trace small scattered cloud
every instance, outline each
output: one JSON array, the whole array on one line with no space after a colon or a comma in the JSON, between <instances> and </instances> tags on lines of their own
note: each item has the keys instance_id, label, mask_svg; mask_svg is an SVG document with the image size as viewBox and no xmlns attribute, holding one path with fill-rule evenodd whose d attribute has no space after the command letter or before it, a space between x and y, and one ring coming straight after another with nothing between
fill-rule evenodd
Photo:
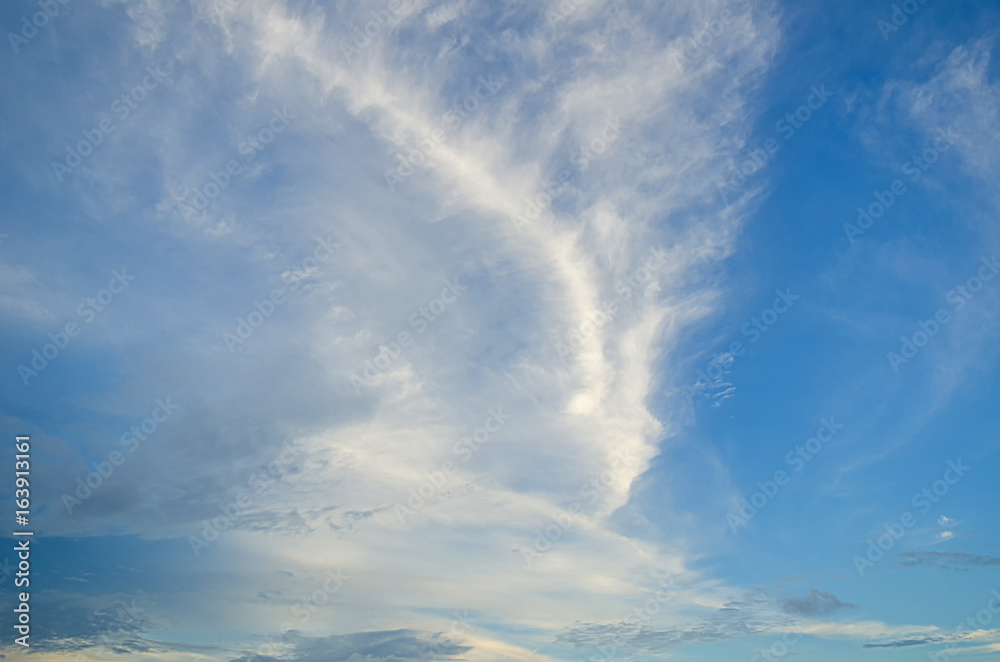
<instances>
[{"instance_id":1,"label":"small scattered cloud","mask_svg":"<svg viewBox=\"0 0 1000 662\"><path fill-rule=\"evenodd\" d=\"M862 646L865 648L897 648L924 645L942 643L943 639L938 637L922 637L920 638L898 640L880 643L867 643Z\"/></svg>"},{"instance_id":2,"label":"small scattered cloud","mask_svg":"<svg viewBox=\"0 0 1000 662\"><path fill-rule=\"evenodd\" d=\"M858 607L856 605L842 601L833 594L816 589L812 589L807 596L800 598L788 598L782 601L782 608L786 613L810 617L829 615L841 609Z\"/></svg>"},{"instance_id":3,"label":"small scattered cloud","mask_svg":"<svg viewBox=\"0 0 1000 662\"><path fill-rule=\"evenodd\" d=\"M684 626L670 627L660 627L627 622L612 624L581 624L568 629L556 639L559 643L570 643L577 649L587 649L612 644L626 648L637 655L661 653L664 649L691 643L705 643L725 640L738 636L760 634L770 631L775 624L759 614L754 604L745 602L729 602L722 608L716 610L701 620Z\"/></svg>"}]
</instances>

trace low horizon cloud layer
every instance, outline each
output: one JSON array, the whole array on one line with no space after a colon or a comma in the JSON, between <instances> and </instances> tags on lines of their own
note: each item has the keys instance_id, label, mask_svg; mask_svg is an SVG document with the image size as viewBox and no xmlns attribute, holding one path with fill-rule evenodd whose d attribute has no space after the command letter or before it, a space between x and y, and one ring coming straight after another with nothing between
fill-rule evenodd
<instances>
[{"instance_id":1,"label":"low horizon cloud layer","mask_svg":"<svg viewBox=\"0 0 1000 662\"><path fill-rule=\"evenodd\" d=\"M4 318L2 431L31 437L31 648L6 638L0 653L16 661L209 660L224 662L394 662L407 660L758 659L777 657L910 659L913 649L986 661L1000 649L996 473L998 246L997 7L990 3L807 7L763 0L473 2L469 0L105 0L95 3L14 2L0 12L8 43L3 124L5 210L0 225L0 314ZM14 605L17 555L8 551L2 592ZM2 504L15 511L13 478Z\"/></svg>"}]
</instances>

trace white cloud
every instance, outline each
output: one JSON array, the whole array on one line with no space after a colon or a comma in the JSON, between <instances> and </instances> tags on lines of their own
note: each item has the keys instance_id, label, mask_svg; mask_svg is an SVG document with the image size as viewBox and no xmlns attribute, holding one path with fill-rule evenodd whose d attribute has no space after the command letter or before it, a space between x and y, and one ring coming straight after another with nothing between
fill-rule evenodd
<instances>
[{"instance_id":1,"label":"white cloud","mask_svg":"<svg viewBox=\"0 0 1000 662\"><path fill-rule=\"evenodd\" d=\"M133 341L115 407L145 411L153 397L168 393L186 408L108 484L101 506L69 516L54 505L46 526L67 535L123 533L186 539L245 487L251 471L280 452L277 441L296 439L305 455L252 504L189 571L221 562L226 572L263 565L285 569L297 579L261 578L254 591L308 589L306 578L340 566L353 576L348 587L305 628L314 636L403 628L446 632L452 609L474 610L480 622L465 638L484 659L530 654L520 647L545 644L575 620L613 624L649 599L662 577L676 577L678 594L653 620L672 627L686 614L712 614L740 595L690 569L692 547L701 535L678 505L676 538L668 544L614 520L678 421L651 413L662 374L677 363L670 351L686 326L711 313L719 295L707 278L732 251L745 208L721 205L715 187L718 172L742 151L754 111L748 99L760 86L781 36L765 5L742 15L701 61L683 71L671 64L683 37L655 10L592 2L553 28L533 3L510 6L498 31L488 6L410 4L348 62L341 47L371 6L347 16L256 0L233 4L203 3L182 22L163 27L160 3L130 4L141 46L178 52L170 99L136 120L134 135L156 126L148 141L122 145L122 154L155 154L159 210L140 219L170 236L170 263L145 262L149 297L133 303L122 334ZM273 108L288 106L297 116L196 219L184 218L175 203L240 156L239 142L265 127ZM501 90L456 127L448 127L430 162L392 193L382 174L396 164L392 155L438 131L449 108L475 92L480 74L504 80ZM246 599L213 616L210 627L274 628L289 611L289 604ZM221 339L260 300L292 280L303 283L233 354ZM401 526L393 509L447 460L459 466L456 474ZM414 340L359 396L348 380L402 331ZM510 219L565 169L573 180L541 217L518 233ZM499 406L511 419L464 463L453 448ZM455 278L469 288L421 333L409 318ZM643 265L653 246L662 246L668 260L650 285L621 298L615 285ZM555 344L584 325L609 298L619 304L615 318L589 334L571 357L560 357ZM303 278L286 279L328 231L341 243L334 257ZM621 133L583 167L573 154L600 136L612 119ZM668 20L711 14L724 4L684 2L666 9ZM470 33L470 49L452 48L425 36L426 28ZM529 566L521 551L554 524L561 531ZM103 179L111 198L121 203L135 173ZM70 486L84 464L60 468L58 485ZM204 594L211 605L240 592L215 586ZM602 480L596 504L582 490ZM164 328L179 340L160 346Z\"/></svg>"}]
</instances>

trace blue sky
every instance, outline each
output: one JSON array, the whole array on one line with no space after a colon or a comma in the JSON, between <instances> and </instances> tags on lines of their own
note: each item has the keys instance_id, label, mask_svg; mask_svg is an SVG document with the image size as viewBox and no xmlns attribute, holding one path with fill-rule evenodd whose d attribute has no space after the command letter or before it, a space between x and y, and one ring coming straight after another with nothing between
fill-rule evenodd
<instances>
[{"instance_id":1,"label":"blue sky","mask_svg":"<svg viewBox=\"0 0 1000 662\"><path fill-rule=\"evenodd\" d=\"M416 660L747 659L992 660L1000 653L1000 533L996 525L999 263L1000 88L996 60L1000 7L989 1L790 3L758 0L486 2L207 0L14 1L2 6L0 238L0 429L32 438L32 638L27 650L5 634L0 655L49 661L390 662ZM16 602L13 573L3 571L4 605ZM13 482L0 493L13 511Z\"/></svg>"}]
</instances>

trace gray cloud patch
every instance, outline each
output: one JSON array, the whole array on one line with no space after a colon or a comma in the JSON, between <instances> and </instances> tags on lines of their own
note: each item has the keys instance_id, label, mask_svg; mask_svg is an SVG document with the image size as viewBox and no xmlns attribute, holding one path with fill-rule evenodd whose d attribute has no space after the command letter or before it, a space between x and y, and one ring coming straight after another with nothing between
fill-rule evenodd
<instances>
[{"instance_id":1,"label":"gray cloud patch","mask_svg":"<svg viewBox=\"0 0 1000 662\"><path fill-rule=\"evenodd\" d=\"M125 596L108 596L95 600L60 591L44 591L32 596L36 608L49 616L32 628L32 648L41 651L79 651L98 646L105 646L114 650L146 653L154 650L142 637L140 633L150 625L144 614L144 608L133 599Z\"/></svg>"},{"instance_id":2,"label":"gray cloud patch","mask_svg":"<svg viewBox=\"0 0 1000 662\"><path fill-rule=\"evenodd\" d=\"M685 627L657 628L634 623L600 624L590 624L580 625L569 629L557 638L558 642L571 644L577 649L587 649L610 645L626 648L636 654L650 654L661 652L666 648L689 643L704 643L724 640L740 635L757 634L769 631L774 624L765 623L748 610L739 607L752 605L744 602L731 602L701 622Z\"/></svg>"},{"instance_id":3,"label":"gray cloud patch","mask_svg":"<svg viewBox=\"0 0 1000 662\"><path fill-rule=\"evenodd\" d=\"M236 658L230 662L402 662L412 660L426 660L449 659L467 652L472 648L453 642L439 634L424 634L411 630L403 630L364 632L316 638L292 635L288 637L293 646L292 650L280 657L260 656L249 654Z\"/></svg>"},{"instance_id":4,"label":"gray cloud patch","mask_svg":"<svg viewBox=\"0 0 1000 662\"><path fill-rule=\"evenodd\" d=\"M938 567L944 569L966 572L973 567L981 567L1000 566L1000 557L996 557L955 552L941 552L931 551L929 552L910 552L899 554L894 557L903 560L897 567L902 568L910 568L921 566Z\"/></svg>"},{"instance_id":5,"label":"gray cloud patch","mask_svg":"<svg viewBox=\"0 0 1000 662\"><path fill-rule=\"evenodd\" d=\"M33 623L31 645L37 652L70 653L83 652L92 649L107 650L117 654L160 654L172 652L186 652L204 654L219 653L222 649L218 646L155 641L144 636L145 632L157 626L147 615L148 597L139 592L139 597L123 594L115 594L93 597L62 591L41 591L32 597L39 612L47 615L46 619Z\"/></svg>"},{"instance_id":6,"label":"gray cloud patch","mask_svg":"<svg viewBox=\"0 0 1000 662\"><path fill-rule=\"evenodd\" d=\"M939 638L923 637L922 638L898 640L882 643L865 643L862 648L897 648L924 645L942 643L943 639Z\"/></svg>"},{"instance_id":7,"label":"gray cloud patch","mask_svg":"<svg viewBox=\"0 0 1000 662\"><path fill-rule=\"evenodd\" d=\"M807 596L800 598L788 598L782 601L782 608L786 613L809 617L828 615L840 609L847 608L857 608L854 604L842 602L833 594L816 589L812 589Z\"/></svg>"}]
</instances>

